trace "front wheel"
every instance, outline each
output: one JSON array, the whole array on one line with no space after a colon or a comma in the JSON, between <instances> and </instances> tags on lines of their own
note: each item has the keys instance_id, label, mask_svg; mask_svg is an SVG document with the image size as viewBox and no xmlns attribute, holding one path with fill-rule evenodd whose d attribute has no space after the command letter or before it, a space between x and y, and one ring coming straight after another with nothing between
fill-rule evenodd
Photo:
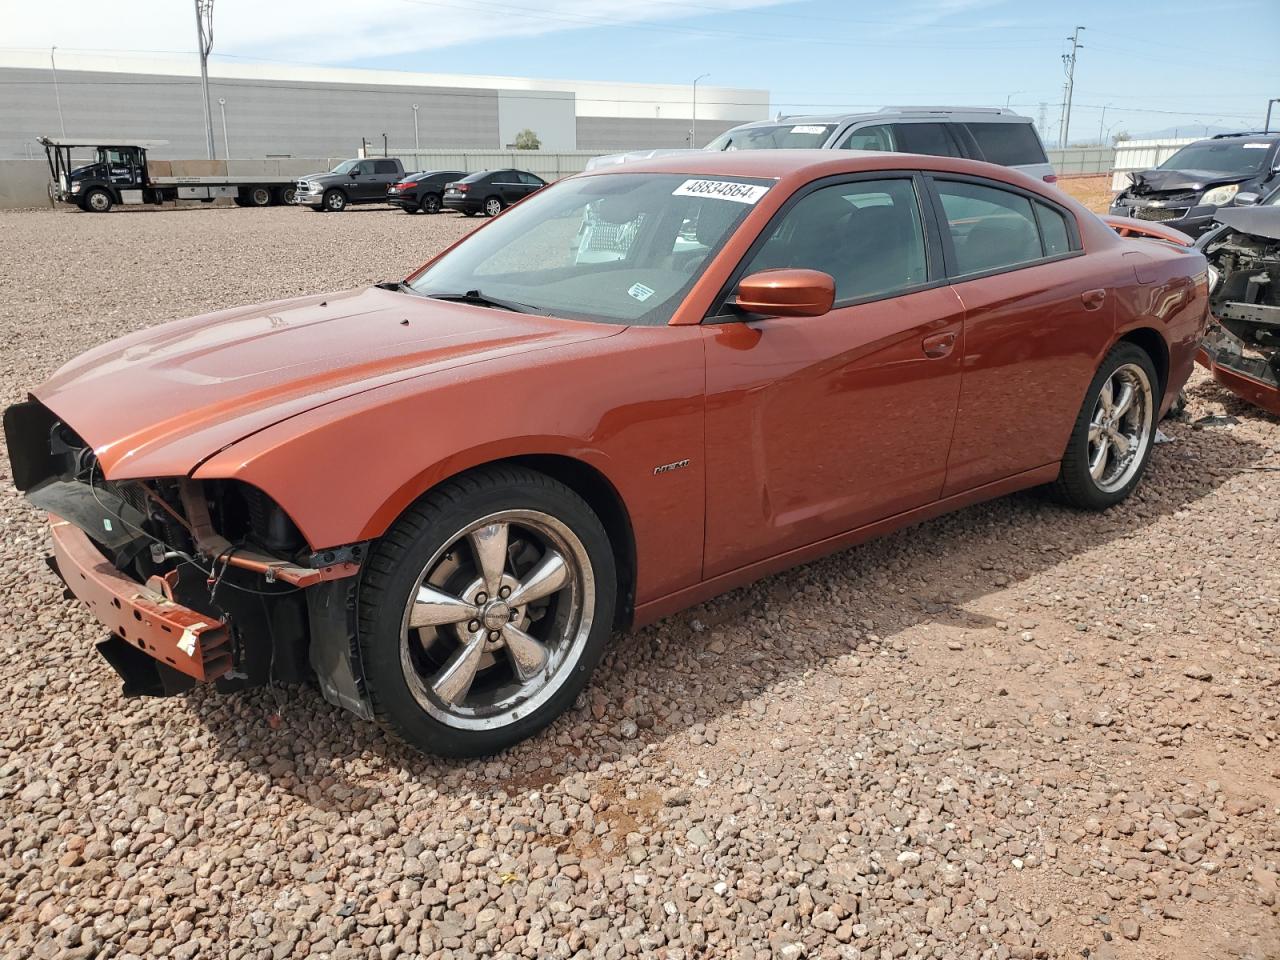
<instances>
[{"instance_id":1,"label":"front wheel","mask_svg":"<svg viewBox=\"0 0 1280 960\"><path fill-rule=\"evenodd\" d=\"M101 188L95 188L89 191L82 202L82 208L89 212L104 213L109 211L113 204L113 198L109 192Z\"/></svg>"},{"instance_id":2,"label":"front wheel","mask_svg":"<svg viewBox=\"0 0 1280 960\"><path fill-rule=\"evenodd\" d=\"M1134 343L1120 342L1108 353L1090 385L1063 457L1059 476L1051 489L1057 498L1071 505L1092 510L1104 510L1124 500L1138 484L1149 460L1159 407L1158 378L1150 356Z\"/></svg>"},{"instance_id":3,"label":"front wheel","mask_svg":"<svg viewBox=\"0 0 1280 960\"><path fill-rule=\"evenodd\" d=\"M368 561L360 587L359 642L367 690L377 718L395 734L420 750L453 757L480 756L500 751L544 728L575 700L601 656L613 624L617 585L612 548L601 522L585 501L563 484L537 472L514 466L481 469L447 482L415 504L378 543Z\"/></svg>"},{"instance_id":4,"label":"front wheel","mask_svg":"<svg viewBox=\"0 0 1280 960\"><path fill-rule=\"evenodd\" d=\"M348 202L346 195L340 190L328 190L323 197L323 209L330 212L340 212L344 210Z\"/></svg>"}]
</instances>

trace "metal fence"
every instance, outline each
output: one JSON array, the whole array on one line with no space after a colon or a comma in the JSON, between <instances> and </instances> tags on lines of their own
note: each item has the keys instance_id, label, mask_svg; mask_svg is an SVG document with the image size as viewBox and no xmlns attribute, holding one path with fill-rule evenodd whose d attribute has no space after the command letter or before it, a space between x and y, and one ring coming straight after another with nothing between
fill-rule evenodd
<instances>
[{"instance_id":1,"label":"metal fence","mask_svg":"<svg viewBox=\"0 0 1280 960\"><path fill-rule=\"evenodd\" d=\"M1099 175L1109 173L1113 168L1115 153L1114 148L1102 146L1089 146L1061 149L1052 149L1047 151L1049 161L1060 176L1085 175Z\"/></svg>"}]
</instances>

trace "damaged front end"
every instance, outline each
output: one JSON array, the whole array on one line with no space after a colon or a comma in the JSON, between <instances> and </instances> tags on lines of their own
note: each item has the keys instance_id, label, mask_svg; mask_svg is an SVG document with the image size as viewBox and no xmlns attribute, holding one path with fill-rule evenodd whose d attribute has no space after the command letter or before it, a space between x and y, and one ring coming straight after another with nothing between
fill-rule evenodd
<instances>
[{"instance_id":1,"label":"damaged front end","mask_svg":"<svg viewBox=\"0 0 1280 960\"><path fill-rule=\"evenodd\" d=\"M1218 219L1224 226L1207 237L1203 250L1210 266L1211 287L1210 304L1213 319L1196 359L1211 372L1216 381L1245 400L1280 417L1280 208L1260 208L1221 211Z\"/></svg>"},{"instance_id":2,"label":"damaged front end","mask_svg":"<svg viewBox=\"0 0 1280 960\"><path fill-rule=\"evenodd\" d=\"M240 481L170 477L113 481L107 478L91 446L39 401L31 400L6 409L4 426L15 486L50 516L53 553L49 563L72 594L87 604L110 633L97 648L123 679L125 696L166 696L212 681L222 693L273 682L297 682L316 676L327 698L366 717L370 712L362 690L354 643L355 586L366 544L313 552L287 514L266 493Z\"/></svg>"}]
</instances>

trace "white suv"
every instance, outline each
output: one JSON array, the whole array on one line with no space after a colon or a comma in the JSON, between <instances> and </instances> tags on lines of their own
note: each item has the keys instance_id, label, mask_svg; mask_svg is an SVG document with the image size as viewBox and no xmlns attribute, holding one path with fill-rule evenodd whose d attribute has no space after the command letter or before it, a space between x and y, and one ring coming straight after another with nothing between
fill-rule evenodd
<instances>
[{"instance_id":1,"label":"white suv","mask_svg":"<svg viewBox=\"0 0 1280 960\"><path fill-rule=\"evenodd\" d=\"M970 158L1012 167L1052 184L1057 178L1031 119L1001 108L942 107L889 107L873 112L792 117L746 123L726 131L703 148L707 151L792 148L872 150ZM683 152L676 149L593 158L587 169L640 158L648 155Z\"/></svg>"}]
</instances>

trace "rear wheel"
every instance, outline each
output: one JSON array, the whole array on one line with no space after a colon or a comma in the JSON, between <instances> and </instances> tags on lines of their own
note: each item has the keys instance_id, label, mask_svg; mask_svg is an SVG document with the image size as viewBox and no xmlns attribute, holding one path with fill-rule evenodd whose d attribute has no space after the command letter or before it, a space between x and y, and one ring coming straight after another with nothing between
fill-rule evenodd
<instances>
[{"instance_id":1,"label":"rear wheel","mask_svg":"<svg viewBox=\"0 0 1280 960\"><path fill-rule=\"evenodd\" d=\"M294 201L296 192L296 188L292 186L277 187L274 192L274 203L282 205L291 205Z\"/></svg>"},{"instance_id":2,"label":"rear wheel","mask_svg":"<svg viewBox=\"0 0 1280 960\"><path fill-rule=\"evenodd\" d=\"M434 214L439 212L441 208L441 198L438 194L432 193L427 193L421 199L419 206L420 211L427 214Z\"/></svg>"},{"instance_id":3,"label":"rear wheel","mask_svg":"<svg viewBox=\"0 0 1280 960\"><path fill-rule=\"evenodd\" d=\"M263 207L270 205L272 201L271 190L265 186L255 186L244 191L244 197L248 206Z\"/></svg>"},{"instance_id":4,"label":"rear wheel","mask_svg":"<svg viewBox=\"0 0 1280 960\"><path fill-rule=\"evenodd\" d=\"M104 213L110 210L114 201L109 192L101 188L94 188L87 193L82 202L82 208L89 212Z\"/></svg>"},{"instance_id":5,"label":"rear wheel","mask_svg":"<svg viewBox=\"0 0 1280 960\"><path fill-rule=\"evenodd\" d=\"M587 682L611 631L617 587L613 555L605 530L591 508L569 488L544 475L518 467L494 467L468 473L437 488L408 511L376 545L360 585L359 642L368 692L378 719L404 740L422 750L449 756L476 756L497 752L541 730L568 707Z\"/></svg>"},{"instance_id":6,"label":"rear wheel","mask_svg":"<svg viewBox=\"0 0 1280 960\"><path fill-rule=\"evenodd\" d=\"M340 190L332 189L324 193L323 200L323 207L326 211L335 212L340 212L344 210L348 202L346 195Z\"/></svg>"},{"instance_id":7,"label":"rear wheel","mask_svg":"<svg viewBox=\"0 0 1280 960\"><path fill-rule=\"evenodd\" d=\"M1088 509L1103 510L1125 499L1139 482L1149 460L1158 409L1158 377L1149 354L1134 344L1122 341L1108 353L1090 385L1063 458L1058 478L1051 489L1057 498L1071 505Z\"/></svg>"},{"instance_id":8,"label":"rear wheel","mask_svg":"<svg viewBox=\"0 0 1280 960\"><path fill-rule=\"evenodd\" d=\"M503 210L503 201L499 198L495 196L487 198L484 202L484 212L486 216L491 217L497 216Z\"/></svg>"}]
</instances>

